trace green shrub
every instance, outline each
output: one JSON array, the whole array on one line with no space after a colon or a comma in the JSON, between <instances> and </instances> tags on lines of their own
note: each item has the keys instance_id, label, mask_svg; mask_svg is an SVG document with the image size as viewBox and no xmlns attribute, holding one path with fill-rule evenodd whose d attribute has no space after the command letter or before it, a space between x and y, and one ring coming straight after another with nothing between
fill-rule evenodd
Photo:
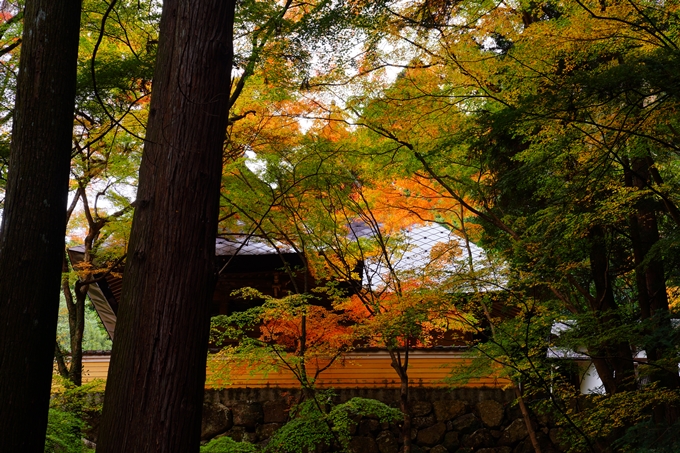
<instances>
[{"instance_id":1,"label":"green shrub","mask_svg":"<svg viewBox=\"0 0 680 453\"><path fill-rule=\"evenodd\" d=\"M294 418L277 431L267 446L266 451L273 452L299 453L304 451L313 452L319 446L324 445L328 446L342 444L343 451L347 450L350 438L350 429L357 417L367 416L376 418L382 422L392 422L402 419L402 414L397 410L375 400L360 398L354 398L345 403L333 406L329 404L333 394L329 392L321 399L329 403L320 405L317 400L308 400L297 406L294 411ZM70 389L53 398L49 416L45 453L85 453L92 452L83 445L81 438L81 433L85 425L81 418L85 410L101 410L99 398L92 399L92 389L86 388ZM259 447L247 442L238 442L226 436L214 439L200 449L200 453L257 453L261 451Z\"/></svg>"},{"instance_id":2,"label":"green shrub","mask_svg":"<svg viewBox=\"0 0 680 453\"><path fill-rule=\"evenodd\" d=\"M310 411L289 421L274 434L267 445L266 452L289 453L314 452L317 446L324 445L333 445L334 437L325 417L323 413Z\"/></svg>"},{"instance_id":3,"label":"green shrub","mask_svg":"<svg viewBox=\"0 0 680 453\"><path fill-rule=\"evenodd\" d=\"M626 453L677 453L680 449L680 420L672 424L664 423L656 423L651 418L627 429L624 435L612 443L613 447L618 451Z\"/></svg>"},{"instance_id":4,"label":"green shrub","mask_svg":"<svg viewBox=\"0 0 680 453\"><path fill-rule=\"evenodd\" d=\"M86 384L79 386L74 386L69 380L54 375L53 379L57 380L61 390L53 393L50 403L50 407L61 411L68 412L80 417L85 413L90 414L101 414L103 403L102 395L105 387L105 382L101 380L94 380Z\"/></svg>"},{"instance_id":5,"label":"green shrub","mask_svg":"<svg viewBox=\"0 0 680 453\"><path fill-rule=\"evenodd\" d=\"M369 417L376 418L382 423L389 423L403 420L403 415L400 410L391 407L377 400L357 397L355 397L344 403L334 406L330 411L328 415L337 436L341 443L347 447L351 438L350 431L353 420L357 417Z\"/></svg>"},{"instance_id":6,"label":"green shrub","mask_svg":"<svg viewBox=\"0 0 680 453\"><path fill-rule=\"evenodd\" d=\"M92 451L85 447L81 439L81 431L84 423L74 414L56 409L49 409L47 433L45 444L45 453L84 453Z\"/></svg>"},{"instance_id":7,"label":"green shrub","mask_svg":"<svg viewBox=\"0 0 680 453\"><path fill-rule=\"evenodd\" d=\"M103 383L95 381L82 386L74 386L68 380L55 376L58 382L57 387L62 389L52 395L48 418L48 424L45 448L45 453L85 453L93 451L84 446L82 440L83 432L87 427L85 421L89 415L101 414L102 402Z\"/></svg>"},{"instance_id":8,"label":"green shrub","mask_svg":"<svg viewBox=\"0 0 680 453\"><path fill-rule=\"evenodd\" d=\"M377 400L361 398L353 398L347 402L332 406L331 403L333 392L318 392L315 399L304 401L293 410L294 418L275 433L266 447L266 452L287 453L314 452L319 446L336 446L343 451L349 451L351 427L357 418L368 417L376 418L381 422L394 422L403 419L403 415L398 409L392 408Z\"/></svg>"},{"instance_id":9,"label":"green shrub","mask_svg":"<svg viewBox=\"0 0 680 453\"><path fill-rule=\"evenodd\" d=\"M200 447L200 453L256 453L259 451L256 445L246 442L238 442L226 436L225 436L211 440L207 445Z\"/></svg>"}]
</instances>

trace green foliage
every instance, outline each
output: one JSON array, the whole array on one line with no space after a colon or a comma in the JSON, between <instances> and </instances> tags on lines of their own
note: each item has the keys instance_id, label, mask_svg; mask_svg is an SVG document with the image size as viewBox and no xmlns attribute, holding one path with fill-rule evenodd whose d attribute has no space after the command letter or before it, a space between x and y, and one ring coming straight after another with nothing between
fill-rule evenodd
<instances>
[{"instance_id":1,"label":"green foliage","mask_svg":"<svg viewBox=\"0 0 680 453\"><path fill-rule=\"evenodd\" d=\"M256 453L259 451L258 447L253 444L246 442L237 442L227 436L223 436L212 440L205 445L200 447L200 453Z\"/></svg>"},{"instance_id":2,"label":"green foliage","mask_svg":"<svg viewBox=\"0 0 680 453\"><path fill-rule=\"evenodd\" d=\"M569 413L584 436L573 435L568 437L571 447L569 451L573 453L584 451L589 447L583 440L588 437L591 443L605 445L612 442L617 451L628 453L665 452L677 451L680 441L676 428L680 422L676 420L669 425L667 420L658 416L663 412L658 409L669 408L676 413L680 407L680 391L670 390L651 385L637 391L624 392L613 395L602 395L580 398L586 400L585 408L577 413L576 409L570 409Z\"/></svg>"},{"instance_id":3,"label":"green foliage","mask_svg":"<svg viewBox=\"0 0 680 453\"><path fill-rule=\"evenodd\" d=\"M680 450L680 420L670 424L664 421L660 422L650 418L630 427L625 432L620 438L614 441L613 446L623 452L628 453L674 453Z\"/></svg>"},{"instance_id":4,"label":"green foliage","mask_svg":"<svg viewBox=\"0 0 680 453\"><path fill-rule=\"evenodd\" d=\"M102 397L104 389L104 382L100 380L95 380L80 386L75 386L67 379L55 376L56 383L59 390L53 394L50 402L50 406L58 410L68 412L80 418L86 413L100 414L103 407L103 401Z\"/></svg>"},{"instance_id":5,"label":"green foliage","mask_svg":"<svg viewBox=\"0 0 680 453\"><path fill-rule=\"evenodd\" d=\"M111 350L112 343L99 317L91 303L86 301L84 330L83 341L83 351L102 351ZM57 330L57 340L63 352L70 352L69 326L67 309L62 295L60 302L58 323Z\"/></svg>"},{"instance_id":6,"label":"green foliage","mask_svg":"<svg viewBox=\"0 0 680 453\"><path fill-rule=\"evenodd\" d=\"M333 444L334 437L325 414L318 410L313 401L308 401L298 408L297 416L288 422L273 435L266 447L266 452L285 453L294 453L306 451L314 451L317 446L329 446Z\"/></svg>"},{"instance_id":7,"label":"green foliage","mask_svg":"<svg viewBox=\"0 0 680 453\"><path fill-rule=\"evenodd\" d=\"M103 405L102 396L104 389L104 383L100 381L94 381L82 386L74 386L69 380L58 376L53 376L53 388L58 388L50 400L47 434L45 448L45 453L88 453L92 451L84 446L82 441L83 431L88 428L85 420L90 416L100 417Z\"/></svg>"},{"instance_id":8,"label":"green foliage","mask_svg":"<svg viewBox=\"0 0 680 453\"><path fill-rule=\"evenodd\" d=\"M364 417L376 418L381 422L388 423L395 422L403 419L403 415L398 409L392 408L376 400L361 398L353 398L344 403L332 405L333 391L318 392L313 399L305 400L292 410L293 418L274 434L266 448L266 452L285 453L298 453L304 451L314 451L319 447L325 446L329 447L336 446L344 452L349 450L349 445L351 428L359 418Z\"/></svg>"},{"instance_id":9,"label":"green foliage","mask_svg":"<svg viewBox=\"0 0 680 453\"><path fill-rule=\"evenodd\" d=\"M552 367L556 364L547 357L547 347L556 347L554 343L545 343L550 334L551 327L555 320L553 312L528 299L517 316L504 321L494 320L493 330L486 329L478 331L482 339L468 352L471 362L468 366L454 369L446 381L451 385L456 386L466 385L471 379L495 375L502 376L515 383L521 382L527 391L539 393L549 392L551 385L556 385L555 379L550 377Z\"/></svg>"},{"instance_id":10,"label":"green foliage","mask_svg":"<svg viewBox=\"0 0 680 453\"><path fill-rule=\"evenodd\" d=\"M45 453L86 453L93 451L86 448L81 439L81 431L83 427L83 422L73 413L56 409L49 408L47 434L45 444Z\"/></svg>"},{"instance_id":11,"label":"green foliage","mask_svg":"<svg viewBox=\"0 0 680 453\"><path fill-rule=\"evenodd\" d=\"M351 428L357 417L365 417L376 418L382 423L391 423L402 420L404 416L399 409L390 407L379 401L365 398L355 397L344 403L334 406L329 412L328 417L331 423L339 441L346 449L349 444Z\"/></svg>"}]
</instances>

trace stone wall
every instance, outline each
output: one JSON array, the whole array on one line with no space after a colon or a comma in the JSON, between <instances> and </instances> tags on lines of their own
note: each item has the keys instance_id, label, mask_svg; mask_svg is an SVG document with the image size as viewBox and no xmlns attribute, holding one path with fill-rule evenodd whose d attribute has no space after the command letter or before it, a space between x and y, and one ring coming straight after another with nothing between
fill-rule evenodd
<instances>
[{"instance_id":1,"label":"stone wall","mask_svg":"<svg viewBox=\"0 0 680 453\"><path fill-rule=\"evenodd\" d=\"M461 453L465 452L490 453L529 453L534 451L525 422L517 405L513 405L514 397L513 392L496 389L472 388L452 390L442 389L414 388L410 394L413 417L413 453ZM244 440L255 443L266 443L269 437L287 421L288 408L298 400L298 390L266 389L240 389L206 390L202 431L202 439L206 440L226 434L237 441ZM354 428L352 446L355 453L398 453L401 447L399 426L379 423L376 419L364 418L358 420ZM338 389L336 403L344 402L354 397L373 398L398 408L399 394L397 389ZM560 453L557 437L559 430L545 418L532 416L531 422L543 453Z\"/></svg>"}]
</instances>

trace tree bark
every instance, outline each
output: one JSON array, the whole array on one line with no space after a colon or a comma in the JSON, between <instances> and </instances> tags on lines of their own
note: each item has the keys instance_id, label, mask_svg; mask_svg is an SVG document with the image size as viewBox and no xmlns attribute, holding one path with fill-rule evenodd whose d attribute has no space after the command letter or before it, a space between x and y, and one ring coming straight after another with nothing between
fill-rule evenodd
<instances>
[{"instance_id":1,"label":"tree bark","mask_svg":"<svg viewBox=\"0 0 680 453\"><path fill-rule=\"evenodd\" d=\"M663 258L649 255L653 247L660 239L657 218L658 207L654 199L649 195L641 198L636 204L635 214L630 217L630 234L632 242L638 300L642 319L652 322L648 334L653 338L652 331L656 331L656 337L664 337L658 332L667 332L670 337L673 331L670 321L669 307ZM651 341L645 347L648 360L654 364L661 364L661 368L651 368L649 377L669 388L677 388L680 384L675 362L671 360L671 366L661 363L672 356L667 346ZM636 157L631 160L631 168L625 173L626 185L644 191L651 183L650 164L651 158Z\"/></svg>"},{"instance_id":2,"label":"tree bark","mask_svg":"<svg viewBox=\"0 0 680 453\"><path fill-rule=\"evenodd\" d=\"M612 284L613 280L609 270L609 262L604 232L602 226L592 226L590 233L591 248L590 253L590 265L596 291L596 295L591 304L591 311L598 321L604 324L605 329L612 327L620 322L616 313L617 306L615 301ZM614 341L601 347L597 350L589 350L593 363L608 394L612 394L636 388L631 348L627 341Z\"/></svg>"},{"instance_id":3,"label":"tree bark","mask_svg":"<svg viewBox=\"0 0 680 453\"><path fill-rule=\"evenodd\" d=\"M28 0L26 4L22 45L13 124L9 171L0 237L0 376L0 444L3 451L20 452L43 452L44 446L55 344L66 219L72 130L76 85L76 72L81 0Z\"/></svg>"},{"instance_id":4,"label":"tree bark","mask_svg":"<svg viewBox=\"0 0 680 453\"><path fill-rule=\"evenodd\" d=\"M522 394L519 387L515 386L514 389L517 400L524 420L527 431L535 453L541 453L541 449L534 429L531 420L529 412L524 402Z\"/></svg>"},{"instance_id":5,"label":"tree bark","mask_svg":"<svg viewBox=\"0 0 680 453\"><path fill-rule=\"evenodd\" d=\"M155 453L172 452L199 452L202 401L209 331L209 306L215 279L215 246L222 161L222 147L226 132L233 52L232 43L235 0L166 0L163 5L158 52L146 139L140 171L136 210L134 215L122 294L97 448L97 452Z\"/></svg>"},{"instance_id":6,"label":"tree bark","mask_svg":"<svg viewBox=\"0 0 680 453\"><path fill-rule=\"evenodd\" d=\"M65 251L63 266L62 289L68 312L71 359L67 377L76 386L82 385L82 373L83 343L85 323L85 307L87 296L88 284L79 279L74 283L72 293L68 277L69 265L66 251ZM91 214L87 194L83 186L79 184L78 197L83 202L83 208L88 224L88 232L83 243L84 249L83 265L94 265L92 251L95 241L108 221L108 218L94 220ZM85 281L90 280L91 276L86 276Z\"/></svg>"},{"instance_id":7,"label":"tree bark","mask_svg":"<svg viewBox=\"0 0 680 453\"><path fill-rule=\"evenodd\" d=\"M82 291L82 286L76 282L75 287L75 299L70 287L68 275L69 269L68 260L64 252L62 282L62 292L64 296L68 314L70 345L70 361L66 377L76 386L82 385L82 355L83 357L82 343L84 335L84 310L86 297L86 293ZM59 367L61 374L61 363L58 363Z\"/></svg>"},{"instance_id":8,"label":"tree bark","mask_svg":"<svg viewBox=\"0 0 680 453\"><path fill-rule=\"evenodd\" d=\"M649 195L640 199L636 205L636 213L631 220L631 224L636 272L643 275L639 282L639 291L643 293L645 306L640 306L644 318L660 314L664 316L668 314L669 306L666 290L664 266L662 260L656 257L649 259L648 255L652 248L660 239L657 221L657 208L654 201ZM630 184L639 190L645 190L650 183L650 171L648 159L636 158L632 160L632 172ZM643 264L645 260L649 260L647 264Z\"/></svg>"},{"instance_id":9,"label":"tree bark","mask_svg":"<svg viewBox=\"0 0 680 453\"><path fill-rule=\"evenodd\" d=\"M55 361L57 366L57 370L60 376L66 379L70 378L69 377L69 371L64 354L61 350L60 346L58 341L55 341Z\"/></svg>"},{"instance_id":10,"label":"tree bark","mask_svg":"<svg viewBox=\"0 0 680 453\"><path fill-rule=\"evenodd\" d=\"M403 361L398 350L387 348L391 359L391 365L397 373L400 379L400 409L404 418L402 426L402 433L403 449L402 453L410 453L412 448L411 433L412 435L412 419L409 398L408 358L408 345L407 345Z\"/></svg>"}]
</instances>

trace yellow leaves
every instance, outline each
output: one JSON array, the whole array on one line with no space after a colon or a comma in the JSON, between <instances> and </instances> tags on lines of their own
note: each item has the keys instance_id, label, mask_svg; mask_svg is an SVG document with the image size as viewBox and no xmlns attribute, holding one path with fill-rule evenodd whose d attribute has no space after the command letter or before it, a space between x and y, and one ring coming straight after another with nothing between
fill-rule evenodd
<instances>
[{"instance_id":1,"label":"yellow leaves","mask_svg":"<svg viewBox=\"0 0 680 453\"><path fill-rule=\"evenodd\" d=\"M668 286L667 289L670 311L676 313L680 312L680 287L676 286Z\"/></svg>"},{"instance_id":2,"label":"yellow leaves","mask_svg":"<svg viewBox=\"0 0 680 453\"><path fill-rule=\"evenodd\" d=\"M315 3L313 2L304 2L296 3L296 6L288 9L284 15L284 19L294 22L296 22L302 19L312 11L315 7Z\"/></svg>"},{"instance_id":3,"label":"yellow leaves","mask_svg":"<svg viewBox=\"0 0 680 453\"><path fill-rule=\"evenodd\" d=\"M430 262L435 264L438 267L445 267L451 261L461 256L462 252L458 241L449 241L445 243L438 243L433 246L430 252Z\"/></svg>"}]
</instances>

